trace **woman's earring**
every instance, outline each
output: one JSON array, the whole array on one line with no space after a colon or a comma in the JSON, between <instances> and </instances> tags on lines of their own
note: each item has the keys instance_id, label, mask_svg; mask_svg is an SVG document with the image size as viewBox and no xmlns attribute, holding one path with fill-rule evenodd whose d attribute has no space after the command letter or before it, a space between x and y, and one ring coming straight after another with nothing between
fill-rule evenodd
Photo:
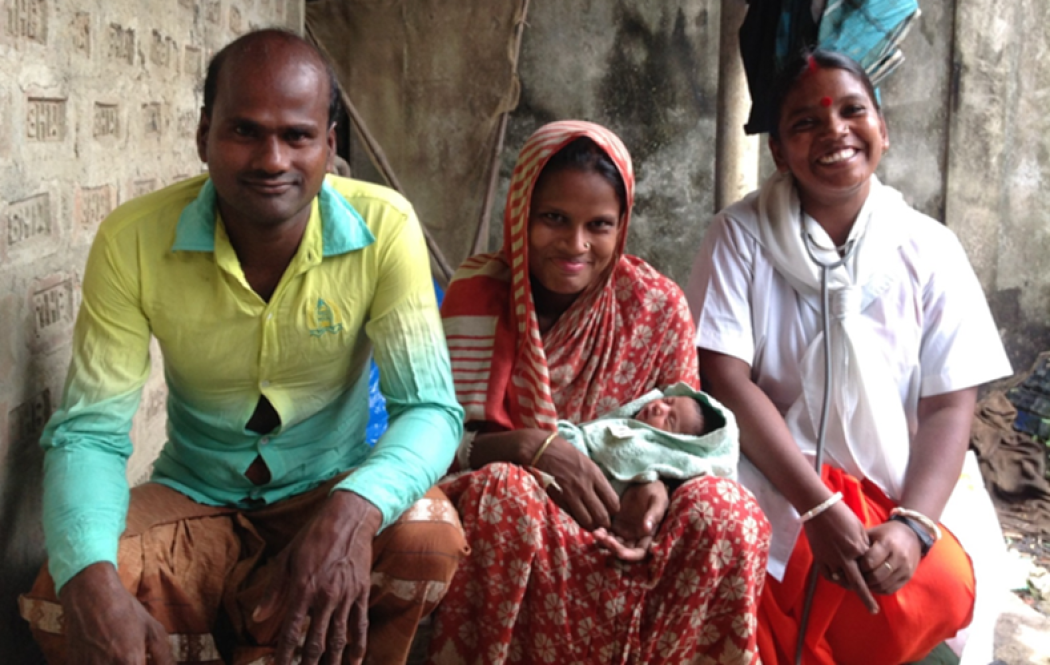
<instances>
[{"instance_id":1,"label":"woman's earring","mask_svg":"<svg viewBox=\"0 0 1050 665\"><path fill-rule=\"evenodd\" d=\"M586 250L590 250L591 248L591 243L586 241L584 246Z\"/></svg>"}]
</instances>

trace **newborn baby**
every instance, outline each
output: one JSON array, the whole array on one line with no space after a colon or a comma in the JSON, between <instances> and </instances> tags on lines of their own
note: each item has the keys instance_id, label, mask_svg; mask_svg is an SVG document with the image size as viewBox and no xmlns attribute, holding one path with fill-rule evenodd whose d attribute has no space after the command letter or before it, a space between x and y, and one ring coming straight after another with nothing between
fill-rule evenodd
<instances>
[{"instance_id":1,"label":"newborn baby","mask_svg":"<svg viewBox=\"0 0 1050 665\"><path fill-rule=\"evenodd\" d=\"M708 433L711 429L708 424L709 419L705 417L704 407L699 400L684 396L671 396L651 401L635 415L633 419L657 429L671 433L701 436Z\"/></svg>"},{"instance_id":2,"label":"newborn baby","mask_svg":"<svg viewBox=\"0 0 1050 665\"><path fill-rule=\"evenodd\" d=\"M558 434L591 458L603 471L621 498L620 510L614 520L611 534L598 530L594 535L625 558L643 558L657 526L645 522L650 507L648 496L637 492L625 492L631 485L659 480L682 481L702 475L714 475L735 479L739 453L737 425L731 413L711 397L680 382L662 391L654 390L595 420L578 425L565 421L558 421ZM617 545L632 550L632 556L626 557Z\"/></svg>"}]
</instances>

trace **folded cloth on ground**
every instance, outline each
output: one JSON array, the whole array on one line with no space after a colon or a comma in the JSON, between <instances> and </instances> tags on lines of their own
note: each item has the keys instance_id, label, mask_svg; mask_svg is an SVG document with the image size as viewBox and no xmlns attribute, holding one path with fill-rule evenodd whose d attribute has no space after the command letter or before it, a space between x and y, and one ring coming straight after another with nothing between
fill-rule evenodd
<instances>
[{"instance_id":1,"label":"folded cloth on ground","mask_svg":"<svg viewBox=\"0 0 1050 665\"><path fill-rule=\"evenodd\" d=\"M971 433L970 445L977 453L982 474L1003 526L1033 537L1045 537L1050 534L1050 482L1046 477L1046 447L1031 436L1013 429L1017 410L1002 391L995 391L977 403Z\"/></svg>"}]
</instances>

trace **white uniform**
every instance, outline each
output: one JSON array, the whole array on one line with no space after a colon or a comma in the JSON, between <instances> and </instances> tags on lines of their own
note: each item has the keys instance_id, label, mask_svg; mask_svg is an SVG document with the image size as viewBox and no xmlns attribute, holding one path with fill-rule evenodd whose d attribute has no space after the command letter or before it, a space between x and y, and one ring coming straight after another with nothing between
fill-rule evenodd
<instances>
[{"instance_id":1,"label":"white uniform","mask_svg":"<svg viewBox=\"0 0 1050 665\"><path fill-rule=\"evenodd\" d=\"M870 437L846 405L847 416L830 418L825 461L857 477L868 477L898 501L911 440L917 430L918 399L975 386L1012 373L982 290L958 240L945 226L907 206L898 193L873 179L872 192L850 237L859 242L843 274L857 286L850 326L855 332L852 350L835 356L878 373L881 390L867 390L884 398L870 410L868 430L896 417L907 433ZM751 377L784 416L802 451L813 453L817 429L811 416L823 393L821 352L822 324L819 291L811 288L819 269L795 247L778 247L801 243L798 201L788 176L776 175L763 188L719 213L712 221L695 262L686 293L697 327L697 346L744 360L751 366ZM974 560L973 543L1000 532L972 457L965 468L973 477L958 486L942 517ZM753 467L743 464L740 481L754 491L774 527L769 572L780 579L800 528L795 511ZM833 394L838 399L858 381L834 362ZM831 241L807 215L803 222L825 246ZM952 518L961 512L969 515L967 526ZM974 522L980 523L971 538L965 533ZM822 260L837 260L837 254L828 250ZM831 317L841 321L834 298ZM842 346L842 334L831 339Z\"/></svg>"}]
</instances>

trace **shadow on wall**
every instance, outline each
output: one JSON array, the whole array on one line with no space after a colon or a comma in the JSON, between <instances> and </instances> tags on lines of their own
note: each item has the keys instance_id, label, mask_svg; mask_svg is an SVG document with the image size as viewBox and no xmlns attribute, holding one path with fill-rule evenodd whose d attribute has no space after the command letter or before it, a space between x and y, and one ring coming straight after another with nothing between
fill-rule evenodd
<instances>
[{"instance_id":1,"label":"shadow on wall","mask_svg":"<svg viewBox=\"0 0 1050 665\"><path fill-rule=\"evenodd\" d=\"M45 561L44 538L41 520L41 508L43 465L43 452L39 445L39 436L44 424L51 413L55 397L46 389L34 399L8 414L8 448L0 463L0 558L2 565L0 581L0 662L22 665L43 665L44 659L32 638L27 623L19 616L18 595L29 590L41 565ZM30 367L27 376L32 376L40 368Z\"/></svg>"},{"instance_id":2,"label":"shadow on wall","mask_svg":"<svg viewBox=\"0 0 1050 665\"><path fill-rule=\"evenodd\" d=\"M665 146L681 139L681 135L691 129L701 117L714 117L716 97L703 89L697 73L701 70L701 55L687 33L687 20L683 8L678 8L672 21L666 13L652 28L638 12L627 7L619 7L616 25L616 47L610 51L600 93L603 109L616 126L622 127L621 137L628 145L634 160L642 164ZM693 23L707 24L706 12L701 12Z\"/></svg>"},{"instance_id":3,"label":"shadow on wall","mask_svg":"<svg viewBox=\"0 0 1050 665\"><path fill-rule=\"evenodd\" d=\"M1029 314L1040 309L1030 307L1026 308L1022 302L1023 293L1021 288L1010 288L996 291L989 295L989 305L1001 334L1015 373L1027 371L1039 354L1050 349L1050 321L1044 318L1033 318ZM1050 302L1050 286L1041 287L1042 295L1041 302Z\"/></svg>"}]
</instances>

